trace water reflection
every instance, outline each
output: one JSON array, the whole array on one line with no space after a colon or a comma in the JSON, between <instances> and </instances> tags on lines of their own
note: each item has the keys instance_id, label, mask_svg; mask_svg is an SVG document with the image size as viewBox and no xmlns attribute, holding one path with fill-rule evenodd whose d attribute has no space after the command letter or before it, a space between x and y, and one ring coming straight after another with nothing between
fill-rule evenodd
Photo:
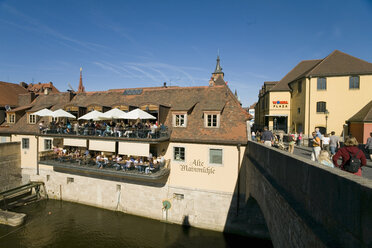
<instances>
[{"instance_id":1,"label":"water reflection","mask_svg":"<svg viewBox=\"0 0 372 248\"><path fill-rule=\"evenodd\" d=\"M0 247L8 248L15 247L39 248L40 247L87 247L91 248L98 247L128 247L132 248L139 247L211 247L215 248L224 247L272 247L271 242L263 240L258 240L240 236L224 234L217 232L202 230L190 227L169 224L153 220L125 214L77 204L51 200L36 203L19 208L15 211L26 213L28 217L24 225L20 227L11 227L0 225ZM184 222L189 221L186 216Z\"/></svg>"}]
</instances>

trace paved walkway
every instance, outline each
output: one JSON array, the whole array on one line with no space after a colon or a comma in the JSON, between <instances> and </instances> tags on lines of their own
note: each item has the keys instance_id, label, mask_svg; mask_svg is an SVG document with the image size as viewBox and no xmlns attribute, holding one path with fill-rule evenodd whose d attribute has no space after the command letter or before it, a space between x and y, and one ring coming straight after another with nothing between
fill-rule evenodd
<instances>
[{"instance_id":1,"label":"paved walkway","mask_svg":"<svg viewBox=\"0 0 372 248\"><path fill-rule=\"evenodd\" d=\"M310 160L312 149L311 147L301 146L299 146L295 145L294 154L298 155L302 157L307 158ZM362 176L369 179L372 179L372 162L367 156L367 165L364 167L362 167ZM288 144L285 144L286 147L288 147Z\"/></svg>"}]
</instances>

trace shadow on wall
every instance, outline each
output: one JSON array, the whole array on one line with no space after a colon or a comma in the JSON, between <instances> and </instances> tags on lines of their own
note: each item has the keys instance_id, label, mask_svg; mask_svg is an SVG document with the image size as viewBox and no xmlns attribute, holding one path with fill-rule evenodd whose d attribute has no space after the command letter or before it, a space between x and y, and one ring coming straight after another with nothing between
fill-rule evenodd
<instances>
[{"instance_id":1,"label":"shadow on wall","mask_svg":"<svg viewBox=\"0 0 372 248\"><path fill-rule=\"evenodd\" d=\"M372 181L337 169L327 167L281 150L264 146L255 142L248 142L243 164L239 174L240 184L237 184L236 192L240 192L240 199L245 194L248 200L241 205L242 199L233 200L229 220L231 221L236 213L240 213L242 208L249 206L249 200L252 195L257 200L266 220L272 242L279 247L372 247L372 238L371 234L372 226Z\"/></svg>"},{"instance_id":2,"label":"shadow on wall","mask_svg":"<svg viewBox=\"0 0 372 248\"><path fill-rule=\"evenodd\" d=\"M257 202L252 196L247 193L247 181L249 180L249 176L246 165L247 163L247 156L243 155L242 164L234 191L234 195L231 202L229 211L225 225L224 233L229 233L246 236L250 238L254 244L260 244L260 247L273 247L270 237L269 231L267 227L265 219L260 207Z\"/></svg>"}]
</instances>

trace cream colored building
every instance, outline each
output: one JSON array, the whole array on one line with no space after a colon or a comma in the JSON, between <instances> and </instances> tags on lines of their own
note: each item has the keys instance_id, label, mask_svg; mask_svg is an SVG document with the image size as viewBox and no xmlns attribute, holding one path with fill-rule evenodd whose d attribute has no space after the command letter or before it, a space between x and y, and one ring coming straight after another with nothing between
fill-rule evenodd
<instances>
[{"instance_id":1,"label":"cream colored building","mask_svg":"<svg viewBox=\"0 0 372 248\"><path fill-rule=\"evenodd\" d=\"M159 87L109 90L100 92L52 93L42 94L21 106L8 112L8 121L0 128L0 135L4 140L21 143L21 164L23 181L36 180L45 182L47 192L50 198L72 201L180 224L187 218L190 225L197 227L222 231L227 227L230 213L236 209L240 198L244 202L244 197L239 198L238 187L238 174L243 161L247 138L247 123L248 115L224 81L224 76L218 58L216 67L209 82L205 86L193 87ZM99 128L81 125L80 132L57 133L58 129L53 124L50 117L37 117L34 112L44 108L55 110L61 108L72 113L78 118L94 109L103 111L113 108L119 108L125 111L140 108L155 116L158 124L164 124L153 137L147 136L149 129L134 129L130 121L115 121L126 125L121 127L121 135L98 136ZM119 155L126 159L132 157L150 161L150 153L155 157L164 156L165 164L153 173L139 172L140 167L127 171L117 170L109 166L98 170L94 158L101 153L108 156ZM89 152L93 159L87 164L81 159L76 160L62 157L56 160L49 157L57 147L73 151ZM42 120L48 123L50 128L41 134L38 127ZM171 204L169 209L165 207L164 202ZM27 94L19 98L31 99ZM61 118L56 121L66 122L66 118ZM129 131L126 136L123 131Z\"/></svg>"},{"instance_id":2,"label":"cream colored building","mask_svg":"<svg viewBox=\"0 0 372 248\"><path fill-rule=\"evenodd\" d=\"M306 60L301 62L295 67L281 80L263 94L259 94L259 102L267 100L265 99L269 94L270 100L277 99L288 99L289 109L281 110L280 114L287 115L287 130L291 132L302 132L306 135L310 135L318 127L322 133L335 131L337 135L341 136L348 132L347 126L343 124L369 102L372 100L372 64L336 50L323 59L315 60ZM265 116L270 116L275 114L272 105L258 104L262 108L259 113L265 113ZM263 122L262 115L258 127L265 125L270 125L270 121Z\"/></svg>"}]
</instances>

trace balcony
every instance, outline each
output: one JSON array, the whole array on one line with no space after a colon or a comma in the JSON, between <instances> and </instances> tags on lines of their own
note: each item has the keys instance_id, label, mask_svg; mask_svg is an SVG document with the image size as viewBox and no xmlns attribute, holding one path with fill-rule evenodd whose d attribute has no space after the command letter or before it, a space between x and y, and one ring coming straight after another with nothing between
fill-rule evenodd
<instances>
[{"instance_id":1,"label":"balcony","mask_svg":"<svg viewBox=\"0 0 372 248\"><path fill-rule=\"evenodd\" d=\"M170 136L170 130L166 127L157 129L154 132L150 129L145 128L141 129L133 128L127 128L113 129L112 131L108 131L104 129L90 128L79 128L78 131L73 131L67 128L55 128L51 129L47 128L42 130L41 133L42 136L65 137L82 138L106 139L125 140L139 140L153 142L159 142L169 140Z\"/></svg>"},{"instance_id":2,"label":"balcony","mask_svg":"<svg viewBox=\"0 0 372 248\"><path fill-rule=\"evenodd\" d=\"M100 163L97 163L95 158L90 158L84 157L78 158L74 158L70 156L57 156L52 153L47 153L40 153L39 160L39 164L48 165L53 166L53 170L58 172L81 175L82 176L94 177L103 179L119 181L128 180L154 182L165 182L170 172L170 160L166 160L162 163L159 163L155 165L149 162L139 163L128 162L124 160L117 162L110 159L100 161Z\"/></svg>"}]
</instances>

